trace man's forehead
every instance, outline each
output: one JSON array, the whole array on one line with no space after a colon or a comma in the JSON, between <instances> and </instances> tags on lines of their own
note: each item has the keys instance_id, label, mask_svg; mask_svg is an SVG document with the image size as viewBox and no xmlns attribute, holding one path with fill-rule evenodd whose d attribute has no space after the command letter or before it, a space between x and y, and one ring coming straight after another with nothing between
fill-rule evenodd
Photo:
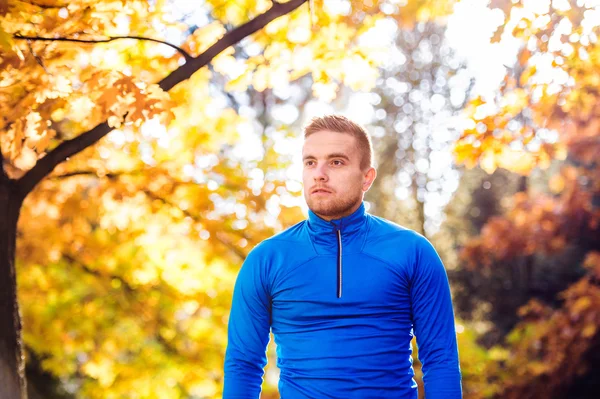
<instances>
[{"instance_id":1,"label":"man's forehead","mask_svg":"<svg viewBox=\"0 0 600 399\"><path fill-rule=\"evenodd\" d=\"M325 131L312 134L305 139L302 150L303 154L309 153L312 155L318 154L325 157L328 153L344 153L347 155L351 155L357 149L356 140L352 135L343 133Z\"/></svg>"}]
</instances>

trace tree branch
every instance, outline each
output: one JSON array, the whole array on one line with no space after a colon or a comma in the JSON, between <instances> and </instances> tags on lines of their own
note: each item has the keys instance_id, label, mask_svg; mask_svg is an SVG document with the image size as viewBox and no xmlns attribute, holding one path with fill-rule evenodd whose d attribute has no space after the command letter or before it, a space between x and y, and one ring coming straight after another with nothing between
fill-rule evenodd
<instances>
[{"instance_id":1,"label":"tree branch","mask_svg":"<svg viewBox=\"0 0 600 399\"><path fill-rule=\"evenodd\" d=\"M276 18L289 13L308 0L292 0L283 4L276 4L264 13L229 32L199 56L181 66L159 82L159 86L164 90L168 91L177 84L191 77L191 75L206 65L217 55L229 47L261 29ZM72 139L62 143L37 162L35 166L24 175L19 181L19 190L23 198L45 177L59 164L67 158L76 154L94 144L109 133L112 129L106 121Z\"/></svg>"},{"instance_id":2,"label":"tree branch","mask_svg":"<svg viewBox=\"0 0 600 399\"><path fill-rule=\"evenodd\" d=\"M13 35L13 39L19 40L38 41L50 41L54 42L56 41L69 42L93 44L110 42L123 39L131 39L158 43L166 45L174 49L184 56L186 62L194 59L191 55L181 48L173 44L161 40L145 37L132 35L120 36L111 36L106 39L82 39L62 37L52 38L48 37L26 36L19 34Z\"/></svg>"},{"instance_id":3,"label":"tree branch","mask_svg":"<svg viewBox=\"0 0 600 399\"><path fill-rule=\"evenodd\" d=\"M190 62L183 65L161 81L159 84L163 90L168 91L177 84L189 78L195 72L207 64L216 56L229 47L236 44L245 38L258 31L277 18L287 14L294 10L308 0L290 0L289 2L281 4L274 4L269 10L253 19L229 32L204 52Z\"/></svg>"},{"instance_id":4,"label":"tree branch","mask_svg":"<svg viewBox=\"0 0 600 399\"><path fill-rule=\"evenodd\" d=\"M19 0L23 3L27 4L43 9L57 9L64 8L68 6L68 3L67 3L63 5L54 5L50 6L50 5L39 4L33 1L24 1Z\"/></svg>"},{"instance_id":5,"label":"tree branch","mask_svg":"<svg viewBox=\"0 0 600 399\"><path fill-rule=\"evenodd\" d=\"M99 179L105 178L112 179L117 179L124 176L139 176L145 173L152 174L154 168L145 168L147 169L127 170L115 171L106 173L102 173L95 170L78 170L50 176L47 178L57 180L80 176L86 176ZM170 183L176 186L188 186L197 187L201 185L201 184L192 180L187 181L183 180L177 180L170 178L169 183ZM242 189L242 187L229 184L223 183L219 186L235 192L236 192Z\"/></svg>"},{"instance_id":6,"label":"tree branch","mask_svg":"<svg viewBox=\"0 0 600 399\"><path fill-rule=\"evenodd\" d=\"M54 179L58 180L78 176L84 176L95 177L100 179L102 178L115 179L121 176L128 175L134 175L143 173L143 170L135 171L129 171L111 172L102 174L97 171L93 170L79 170L63 173L64 174L50 176L49 179Z\"/></svg>"},{"instance_id":7,"label":"tree branch","mask_svg":"<svg viewBox=\"0 0 600 399\"><path fill-rule=\"evenodd\" d=\"M31 44L31 40L27 40L27 44L30 51L32 55L33 55L37 62L44 70L47 74L51 75L45 66L42 60L37 54L34 50Z\"/></svg>"},{"instance_id":8,"label":"tree branch","mask_svg":"<svg viewBox=\"0 0 600 399\"><path fill-rule=\"evenodd\" d=\"M9 178L5 170L4 169L4 158L1 147L0 148L0 182L8 181L10 179Z\"/></svg>"},{"instance_id":9,"label":"tree branch","mask_svg":"<svg viewBox=\"0 0 600 399\"><path fill-rule=\"evenodd\" d=\"M68 261L70 266L76 266L86 273L102 279L106 279L115 280L119 281L126 291L129 293L135 292L136 288L131 285L124 277L114 274L94 269L80 261L76 257L72 255L67 253L63 253L62 258L67 261Z\"/></svg>"}]
</instances>

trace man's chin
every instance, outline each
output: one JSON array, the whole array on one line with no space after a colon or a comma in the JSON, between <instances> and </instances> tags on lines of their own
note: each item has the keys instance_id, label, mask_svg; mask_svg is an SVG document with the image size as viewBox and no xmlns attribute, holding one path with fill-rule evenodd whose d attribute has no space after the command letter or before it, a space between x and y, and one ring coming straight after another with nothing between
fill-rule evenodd
<instances>
[{"instance_id":1,"label":"man's chin","mask_svg":"<svg viewBox=\"0 0 600 399\"><path fill-rule=\"evenodd\" d=\"M307 203L310 210L319 216L325 218L336 218L340 215L344 215L348 213L353 207L353 205L347 206L341 206L336 204L332 204L330 201L324 200L313 200Z\"/></svg>"},{"instance_id":2,"label":"man's chin","mask_svg":"<svg viewBox=\"0 0 600 399\"><path fill-rule=\"evenodd\" d=\"M311 211L321 217L328 217L332 214L332 210L328 207L323 206L321 205L317 205L313 203L308 206Z\"/></svg>"}]
</instances>

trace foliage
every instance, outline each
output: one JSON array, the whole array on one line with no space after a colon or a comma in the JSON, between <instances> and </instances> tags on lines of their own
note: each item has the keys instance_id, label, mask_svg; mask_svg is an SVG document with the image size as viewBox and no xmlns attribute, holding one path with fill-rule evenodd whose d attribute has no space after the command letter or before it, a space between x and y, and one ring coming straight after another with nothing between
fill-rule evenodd
<instances>
[{"instance_id":1,"label":"foliage","mask_svg":"<svg viewBox=\"0 0 600 399\"><path fill-rule=\"evenodd\" d=\"M486 376L483 372L487 363L493 359L496 353L488 351L477 343L478 334L473 327L457 318L456 320L457 336L463 391L463 397L468 398L474 398L482 392L488 393L491 392ZM411 344L413 349L413 366L415 373L415 381L417 382L419 393L419 399L426 398L422 377L421 363L418 359L418 348L416 340L413 339Z\"/></svg>"},{"instance_id":2,"label":"foliage","mask_svg":"<svg viewBox=\"0 0 600 399\"><path fill-rule=\"evenodd\" d=\"M494 100L474 99L467 112L471 119L471 129L466 130L456 146L457 158L469 165L479 164L488 171L501 167L527 175L535 166L546 168L554 160L565 160L559 172L550 178L545 193L530 189L513 196L511 208L503 216L491 218L482 230L481 235L465 245L463 256L468 265L476 270L487 267L491 274L495 269L519 263L528 275L533 276L536 268L535 256L559 256L574 246L585 255L584 260L570 259L573 270L585 265L587 273L560 294L557 310L539 300L532 301L519 312L523 320L508 337L505 360L490 363L486 370L490 384L495 385L496 396L510 398L557 397L588 369L586 358L598 345L597 323L600 310L597 268L598 254L593 250L600 247L600 167L597 161L600 145L596 74L598 45L597 41L598 27L592 19L599 7L589 2L527 2L516 1L498 37L518 37L523 41L515 67L510 70L501 89Z\"/></svg>"},{"instance_id":3,"label":"foliage","mask_svg":"<svg viewBox=\"0 0 600 399\"><path fill-rule=\"evenodd\" d=\"M508 398L533 397L537 396L552 397L572 391L568 384L576 378L590 371L590 365L585 361L586 353L597 349L599 341L598 336L598 327L600 323L600 294L598 269L600 265L600 257L598 252L590 252L585 261L585 266L590 269L590 275L583 278L572 285L560 295L564 302L561 308L556 311L536 301L531 302L520 310L520 316L524 319L507 338L512 352L502 364L502 368L494 370L503 380L502 396ZM523 368L522 359L524 355L529 360Z\"/></svg>"},{"instance_id":4,"label":"foliage","mask_svg":"<svg viewBox=\"0 0 600 399\"><path fill-rule=\"evenodd\" d=\"M444 212L445 218L439 233L434 236L436 247L449 248L442 252L453 292L453 302L457 317L479 323L478 331L485 331L485 335L479 338L481 344L488 346L497 343L517 322L516 310L528 300L532 294L530 287L523 279L523 273L519 272L522 268L519 262L493 264L487 267L471 266L460 257L460 250L470 243L492 217L498 217L506 211L506 199L521 189L522 177L503 169L498 169L490 175L480 168L463 170L458 188ZM548 262L543 264L549 269L557 265ZM558 290L554 289L550 295L551 298ZM540 288L542 284L536 284L536 288ZM570 269L570 263L564 267ZM545 275L554 276L553 272Z\"/></svg>"}]
</instances>

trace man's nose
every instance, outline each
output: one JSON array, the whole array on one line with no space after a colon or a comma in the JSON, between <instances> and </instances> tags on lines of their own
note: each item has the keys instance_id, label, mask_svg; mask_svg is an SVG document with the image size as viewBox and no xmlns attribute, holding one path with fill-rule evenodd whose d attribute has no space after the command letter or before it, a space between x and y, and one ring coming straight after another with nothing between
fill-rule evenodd
<instances>
[{"instance_id":1,"label":"man's nose","mask_svg":"<svg viewBox=\"0 0 600 399\"><path fill-rule=\"evenodd\" d=\"M325 165L320 165L315 169L314 180L316 181L320 181L320 182L329 180L325 169Z\"/></svg>"}]
</instances>

